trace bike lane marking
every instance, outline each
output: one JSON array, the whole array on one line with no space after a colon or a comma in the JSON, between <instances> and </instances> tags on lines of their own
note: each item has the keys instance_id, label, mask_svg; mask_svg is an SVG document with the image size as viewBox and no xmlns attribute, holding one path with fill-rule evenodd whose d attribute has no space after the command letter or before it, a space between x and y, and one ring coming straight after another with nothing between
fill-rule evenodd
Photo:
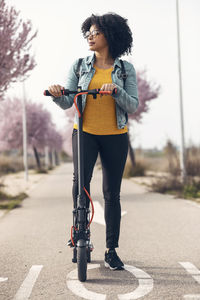
<instances>
[{"instance_id":1,"label":"bike lane marking","mask_svg":"<svg viewBox=\"0 0 200 300\"><path fill-rule=\"evenodd\" d=\"M8 278L0 277L0 282L4 282L8 280Z\"/></svg>"},{"instance_id":2,"label":"bike lane marking","mask_svg":"<svg viewBox=\"0 0 200 300\"><path fill-rule=\"evenodd\" d=\"M153 287L153 278L147 273L142 270L131 265L124 265L125 270L126 270L133 274L138 280L139 284L137 288L133 291L129 293L125 294L122 294L118 295L118 299L122 300L137 299L146 295L152 291Z\"/></svg>"},{"instance_id":3,"label":"bike lane marking","mask_svg":"<svg viewBox=\"0 0 200 300\"><path fill-rule=\"evenodd\" d=\"M200 299L200 295L196 294L197 295L193 294L195 295L191 294L187 294L189 295L184 295L184 299L187 300L199 300Z\"/></svg>"},{"instance_id":4,"label":"bike lane marking","mask_svg":"<svg viewBox=\"0 0 200 300\"><path fill-rule=\"evenodd\" d=\"M200 284L200 270L197 270L199 269L195 267L192 263L188 262L179 262L186 270L189 274L191 274L194 279Z\"/></svg>"},{"instance_id":5,"label":"bike lane marking","mask_svg":"<svg viewBox=\"0 0 200 300\"><path fill-rule=\"evenodd\" d=\"M105 226L104 211L104 210L100 203L98 202L100 201L93 201L94 209L95 213L94 215L93 222L100 224ZM127 214L127 211L122 211L121 214L121 216L125 216L123 215Z\"/></svg>"},{"instance_id":6,"label":"bike lane marking","mask_svg":"<svg viewBox=\"0 0 200 300\"><path fill-rule=\"evenodd\" d=\"M43 265L33 265L30 269L28 274L17 292L13 299L14 300L25 300L29 298L31 294L32 290L37 279L41 270L43 267Z\"/></svg>"},{"instance_id":7,"label":"bike lane marking","mask_svg":"<svg viewBox=\"0 0 200 300\"><path fill-rule=\"evenodd\" d=\"M188 262L179 262L186 270L189 274L191 274L194 279L200 284L200 270L193 265L192 263ZM200 299L200 294L187 294L189 295L185 295L182 297L186 300L192 299L195 300Z\"/></svg>"},{"instance_id":8,"label":"bike lane marking","mask_svg":"<svg viewBox=\"0 0 200 300\"><path fill-rule=\"evenodd\" d=\"M106 295L104 294L96 293L88 290L84 287L83 283L78 280L77 271L78 273L77 268L76 269L71 271L67 276L68 279L71 279L69 280L67 280L67 285L70 290L76 295L85 299L94 300L104 300L106 299ZM87 265L87 269L92 269L99 268L100 266L100 264L94 264L92 265Z\"/></svg>"},{"instance_id":9,"label":"bike lane marking","mask_svg":"<svg viewBox=\"0 0 200 300\"><path fill-rule=\"evenodd\" d=\"M153 281L152 277L142 270L130 265L124 265L125 270L131 273L137 278L139 282L139 286L133 291L129 293L124 294L120 294L118 295L118 299L122 300L137 299L149 293L153 288ZM78 280L77 273L77 267L76 269L71 271L67 276L67 285L70 290L76 295L85 299L94 300L92 299L99 300L105 300L106 298L106 294L102 294L93 292L88 290L84 287L83 283ZM91 269L100 268L100 264L95 264L91 265L88 265L87 270Z\"/></svg>"}]
</instances>

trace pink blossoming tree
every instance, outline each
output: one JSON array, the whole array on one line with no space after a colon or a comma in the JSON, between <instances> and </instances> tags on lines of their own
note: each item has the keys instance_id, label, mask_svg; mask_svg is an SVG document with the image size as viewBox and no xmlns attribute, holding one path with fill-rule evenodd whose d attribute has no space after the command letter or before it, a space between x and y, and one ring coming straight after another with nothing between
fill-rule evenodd
<instances>
[{"instance_id":1,"label":"pink blossoming tree","mask_svg":"<svg viewBox=\"0 0 200 300\"><path fill-rule=\"evenodd\" d=\"M46 110L44 109L42 105L28 101L26 105L27 117L27 135L28 145L29 149L33 149L38 169L42 168L41 167L40 160L38 152L44 152L45 146L48 146L50 150L55 151L61 151L62 147L62 137L56 130L51 118L51 114ZM23 145L22 112L22 105L20 100L16 98L12 99L8 99L1 102L0 111L0 150L22 149Z\"/></svg>"},{"instance_id":2,"label":"pink blossoming tree","mask_svg":"<svg viewBox=\"0 0 200 300\"><path fill-rule=\"evenodd\" d=\"M32 29L31 21L29 20L26 22L22 22L22 19L18 20L19 13L12 7L10 8L6 6L5 0L0 0L0 65L0 100L2 100L5 92L9 87L12 82L21 81L25 80L29 75L29 71L33 69L36 65L34 57L30 55L29 51L31 46L31 41L37 36L37 31L30 36L29 35Z\"/></svg>"}]
</instances>

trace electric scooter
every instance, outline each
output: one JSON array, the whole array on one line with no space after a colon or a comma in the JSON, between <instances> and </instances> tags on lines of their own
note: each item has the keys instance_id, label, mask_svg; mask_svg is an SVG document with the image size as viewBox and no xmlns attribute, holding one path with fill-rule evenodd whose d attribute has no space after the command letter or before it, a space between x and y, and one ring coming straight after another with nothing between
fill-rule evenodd
<instances>
[{"instance_id":1,"label":"electric scooter","mask_svg":"<svg viewBox=\"0 0 200 300\"><path fill-rule=\"evenodd\" d=\"M76 203L77 203L76 207L72 210L73 216L73 225L71 228L71 243L68 245L73 248L73 255L72 262L77 263L78 277L79 281L84 282L87 278L87 262L91 262L91 253L93 249L93 246L90 241L90 225L92 221L94 214L94 208L92 200L88 192L84 186L84 178L83 143L83 136L82 125L83 121L82 100L82 95L85 94L92 95L94 100L97 98L97 94L109 94L114 95L117 91L116 87L113 92L109 91L102 91L99 89L87 90L83 90L79 86L76 91L71 91L67 89L62 89L61 91L63 95L75 94L74 100L74 104L77 110L78 116L78 132L77 136L78 142L78 194ZM92 215L90 219L90 209L86 207L86 194L90 200L91 205L92 209ZM43 92L45 96L52 96L47 89Z\"/></svg>"}]
</instances>

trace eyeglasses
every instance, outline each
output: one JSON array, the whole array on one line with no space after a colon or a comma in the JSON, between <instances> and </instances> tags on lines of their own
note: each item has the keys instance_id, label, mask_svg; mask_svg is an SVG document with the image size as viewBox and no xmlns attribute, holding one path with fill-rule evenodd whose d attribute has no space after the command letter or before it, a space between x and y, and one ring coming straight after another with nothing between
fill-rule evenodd
<instances>
[{"instance_id":1,"label":"eyeglasses","mask_svg":"<svg viewBox=\"0 0 200 300\"><path fill-rule=\"evenodd\" d=\"M91 34L92 37L93 38L100 34L101 33L97 30L93 30L92 32L88 31L86 33L84 36L85 39L88 39Z\"/></svg>"}]
</instances>

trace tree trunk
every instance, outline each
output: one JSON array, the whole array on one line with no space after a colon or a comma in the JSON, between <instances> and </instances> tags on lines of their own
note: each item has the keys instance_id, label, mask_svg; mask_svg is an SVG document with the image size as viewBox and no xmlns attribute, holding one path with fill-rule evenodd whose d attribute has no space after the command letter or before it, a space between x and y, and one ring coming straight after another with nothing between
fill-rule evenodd
<instances>
[{"instance_id":1,"label":"tree trunk","mask_svg":"<svg viewBox=\"0 0 200 300\"><path fill-rule=\"evenodd\" d=\"M45 146L45 167L47 171L49 168L50 163L49 160L49 150L48 146Z\"/></svg>"},{"instance_id":2,"label":"tree trunk","mask_svg":"<svg viewBox=\"0 0 200 300\"><path fill-rule=\"evenodd\" d=\"M54 168L56 166L55 157L55 150L52 150L52 164Z\"/></svg>"},{"instance_id":3,"label":"tree trunk","mask_svg":"<svg viewBox=\"0 0 200 300\"><path fill-rule=\"evenodd\" d=\"M40 160L36 147L33 147L35 157L38 170L41 170L41 165Z\"/></svg>"},{"instance_id":4,"label":"tree trunk","mask_svg":"<svg viewBox=\"0 0 200 300\"><path fill-rule=\"evenodd\" d=\"M133 169L134 168L136 163L135 160L135 156L134 151L131 145L129 133L128 134L128 143L129 153L132 165Z\"/></svg>"},{"instance_id":5,"label":"tree trunk","mask_svg":"<svg viewBox=\"0 0 200 300\"><path fill-rule=\"evenodd\" d=\"M53 165L52 152L52 150L49 150L49 158L50 166L52 169Z\"/></svg>"},{"instance_id":6,"label":"tree trunk","mask_svg":"<svg viewBox=\"0 0 200 300\"><path fill-rule=\"evenodd\" d=\"M57 151L55 151L55 159L56 165L59 165L59 157Z\"/></svg>"}]
</instances>

